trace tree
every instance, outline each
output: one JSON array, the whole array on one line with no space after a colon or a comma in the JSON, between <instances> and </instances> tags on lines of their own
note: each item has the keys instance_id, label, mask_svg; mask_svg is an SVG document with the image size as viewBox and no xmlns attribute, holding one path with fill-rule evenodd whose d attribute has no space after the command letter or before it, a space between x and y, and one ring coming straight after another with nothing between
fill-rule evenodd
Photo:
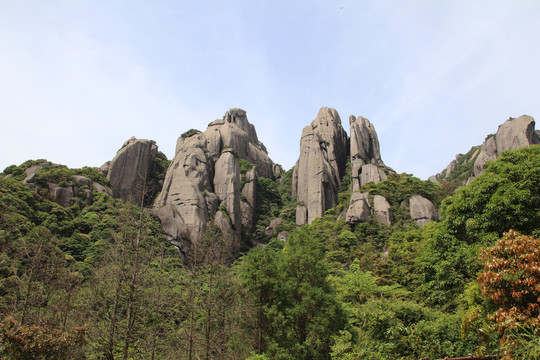
<instances>
[{"instance_id":1,"label":"tree","mask_svg":"<svg viewBox=\"0 0 540 360\"><path fill-rule=\"evenodd\" d=\"M513 358L512 354L524 345L521 333L529 333L536 336L540 336L540 240L530 236L524 236L512 230L507 233L492 247L484 249L481 253L481 258L484 263L484 270L478 278L483 295L490 298L500 308L488 318L497 322L496 328L502 336L502 344L509 351L507 358ZM538 345L538 338L535 339L536 345Z\"/></svg>"},{"instance_id":2,"label":"tree","mask_svg":"<svg viewBox=\"0 0 540 360\"><path fill-rule=\"evenodd\" d=\"M430 304L453 308L457 307L457 296L463 292L466 284L477 277L481 267L477 254L481 247L491 246L507 231L513 229L527 235L539 235L540 228L540 146L535 145L527 148L503 152L497 160L489 163L484 173L467 186L458 189L452 197L445 200L441 206L441 220L433 234L426 239L417 261L422 285L419 289L421 298L426 298Z\"/></svg>"},{"instance_id":3,"label":"tree","mask_svg":"<svg viewBox=\"0 0 540 360\"><path fill-rule=\"evenodd\" d=\"M43 325L39 326L35 325L29 326L25 326L20 324L10 317L5 317L0 324L0 355L5 359L21 360L46 359L57 359L57 360L74 358L76 352L86 343L85 328L74 328L67 332L59 331Z\"/></svg>"},{"instance_id":4,"label":"tree","mask_svg":"<svg viewBox=\"0 0 540 360\"><path fill-rule=\"evenodd\" d=\"M265 354L274 359L329 359L334 336L346 326L346 315L335 291L328 278L329 270L317 239L312 238L305 227L289 236L289 242L283 249L281 254L272 252L265 254L265 250L255 250L253 255L249 254L244 260L246 264L242 269L242 276L249 291L253 291L258 298L255 299L258 315L258 327L263 326L269 330L259 330L258 348L266 347ZM260 266L256 266L257 260L265 260Z\"/></svg>"}]
</instances>

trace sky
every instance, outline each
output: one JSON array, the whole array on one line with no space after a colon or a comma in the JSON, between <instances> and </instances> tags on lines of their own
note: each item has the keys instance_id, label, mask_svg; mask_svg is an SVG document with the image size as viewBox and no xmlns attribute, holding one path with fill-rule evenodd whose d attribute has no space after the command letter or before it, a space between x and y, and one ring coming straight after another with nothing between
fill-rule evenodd
<instances>
[{"instance_id":1,"label":"sky","mask_svg":"<svg viewBox=\"0 0 540 360\"><path fill-rule=\"evenodd\" d=\"M163 153L172 159L178 136L192 128L204 131L210 122L221 117L231 107L243 108L273 160L289 170L298 158L302 128L309 125L323 105L338 110L345 130L349 133L349 115L368 117L378 133L383 161L399 173L406 172L424 179L444 169L457 153L465 153L474 145L478 145L508 118L527 114L540 119L540 0L229 0L212 1L152 0L0 0L0 171L9 165L42 158L71 167L98 166L113 158L124 142L132 136L155 140Z\"/></svg>"}]
</instances>

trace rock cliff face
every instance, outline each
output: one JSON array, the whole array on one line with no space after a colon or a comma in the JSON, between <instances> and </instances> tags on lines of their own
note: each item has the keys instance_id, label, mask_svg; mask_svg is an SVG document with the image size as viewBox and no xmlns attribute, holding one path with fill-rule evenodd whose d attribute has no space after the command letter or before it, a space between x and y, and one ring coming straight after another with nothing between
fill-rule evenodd
<instances>
[{"instance_id":1,"label":"rock cliff face","mask_svg":"<svg viewBox=\"0 0 540 360\"><path fill-rule=\"evenodd\" d=\"M540 144L540 131L535 130L535 122L533 118L526 115L515 118L510 118L499 127L495 135L488 135L482 145L474 147L465 155L460 154L440 173L431 177L430 180L435 181L440 181L445 179L462 178L461 184L464 185L471 182L475 177L482 174L488 161L496 160L502 151L509 150L514 150L534 144ZM472 168L466 164L473 164Z\"/></svg>"},{"instance_id":2,"label":"rock cliff face","mask_svg":"<svg viewBox=\"0 0 540 360\"><path fill-rule=\"evenodd\" d=\"M524 115L514 119L512 118L509 119L499 127L495 135L487 138L481 148L481 152L475 162L474 167L474 177L482 174L487 162L494 160L500 155L502 151L509 150L513 150L529 146L533 144L540 144L540 135L538 131L535 131L535 123L534 118Z\"/></svg>"},{"instance_id":3,"label":"rock cliff face","mask_svg":"<svg viewBox=\"0 0 540 360\"><path fill-rule=\"evenodd\" d=\"M347 135L342 127L339 115L335 109L322 107L315 120L308 126L303 129L300 145L300 155L293 172L292 187L293 196L296 196L299 204L297 210L297 224L311 223L312 220L323 215L326 210L334 206L337 201L337 193L345 170L346 160L349 152Z\"/></svg>"},{"instance_id":4,"label":"rock cliff face","mask_svg":"<svg viewBox=\"0 0 540 360\"><path fill-rule=\"evenodd\" d=\"M373 125L365 118L360 116L358 117L351 115L349 118L351 139L350 137L350 155L352 179L352 191L358 191L363 184L371 182L377 183L387 178L386 173L381 169L386 169L393 172L393 170L387 168L381 158L380 151L380 147L377 134Z\"/></svg>"},{"instance_id":5,"label":"rock cliff face","mask_svg":"<svg viewBox=\"0 0 540 360\"><path fill-rule=\"evenodd\" d=\"M248 122L245 110L235 108L228 111L222 119L212 122L204 133L200 132L186 133L178 139L175 156L166 174L162 191L154 202L153 213L160 218L165 232L175 244L185 253L191 244L200 240L208 223L213 220L220 229L239 238L242 226L252 228L256 194L256 180L258 176L272 178L274 169L264 146L259 142L254 126ZM242 176L238 159L246 160L255 166Z\"/></svg>"},{"instance_id":6,"label":"rock cliff face","mask_svg":"<svg viewBox=\"0 0 540 360\"><path fill-rule=\"evenodd\" d=\"M107 177L110 181L114 197L118 198L138 204L140 203L146 191L146 184L151 172L158 149L156 145L149 140L132 138L125 142L112 161L109 166Z\"/></svg>"}]
</instances>

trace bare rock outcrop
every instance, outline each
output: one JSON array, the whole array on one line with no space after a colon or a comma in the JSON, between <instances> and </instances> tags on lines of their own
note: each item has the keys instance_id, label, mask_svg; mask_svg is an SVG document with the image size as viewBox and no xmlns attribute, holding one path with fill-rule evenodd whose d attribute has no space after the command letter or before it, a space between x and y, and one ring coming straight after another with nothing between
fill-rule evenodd
<instances>
[{"instance_id":1,"label":"bare rock outcrop","mask_svg":"<svg viewBox=\"0 0 540 360\"><path fill-rule=\"evenodd\" d=\"M375 183L375 184L379 182L387 179L387 175L382 169L375 165L371 164L366 164L361 167L359 176L360 182L355 182L361 186L368 183ZM358 190L353 184L353 192ZM353 177L353 181L358 178Z\"/></svg>"},{"instance_id":2,"label":"bare rock outcrop","mask_svg":"<svg viewBox=\"0 0 540 360\"><path fill-rule=\"evenodd\" d=\"M474 165L474 175L477 176L483 173L487 162L494 160L505 150L514 150L534 144L540 144L540 136L535 130L535 121L531 116L523 115L517 118L510 118L498 128L497 133L493 136L488 136L481 148L481 151Z\"/></svg>"},{"instance_id":3,"label":"bare rock outcrop","mask_svg":"<svg viewBox=\"0 0 540 360\"><path fill-rule=\"evenodd\" d=\"M483 173L486 163L490 161L496 160L497 156L497 145L495 140L495 136L489 136L484 142L481 146L480 153L477 158L474 165L474 176L477 176Z\"/></svg>"},{"instance_id":4,"label":"bare rock outcrop","mask_svg":"<svg viewBox=\"0 0 540 360\"><path fill-rule=\"evenodd\" d=\"M480 175L484 172L487 162L496 160L503 150L514 150L536 144L540 144L540 132L535 129L535 120L530 116L524 115L517 118L510 118L499 127L495 135L488 135L482 145L473 147L466 155L459 154L442 172L431 177L430 180L439 182L450 177L451 174L455 174L451 177L462 179L460 184L464 185L469 184L475 177ZM473 162L472 171L469 164Z\"/></svg>"},{"instance_id":5,"label":"bare rock outcrop","mask_svg":"<svg viewBox=\"0 0 540 360\"><path fill-rule=\"evenodd\" d=\"M184 253L194 243L202 238L207 224L212 220L225 233L235 236L238 241L241 234L242 225L250 229L253 225L256 194L256 181L258 176L272 178L274 168L263 145L259 142L254 126L248 122L245 111L241 109L230 109L221 120L212 121L205 132L190 130L178 139L175 156L167 171L161 193L154 202L153 213L160 218L165 232L174 244ZM239 159L246 160L254 165L242 178Z\"/></svg>"},{"instance_id":6,"label":"bare rock outcrop","mask_svg":"<svg viewBox=\"0 0 540 360\"><path fill-rule=\"evenodd\" d=\"M57 164L46 161L44 161L25 170L26 178L22 181L37 192L46 189L52 201L64 206L69 206L76 202L84 206L90 206L94 201L93 191L106 194L112 196L112 189L97 183L82 175L73 175L69 181L65 181L58 183L48 181L45 183L45 179L39 179L39 173L41 170L58 169L66 166Z\"/></svg>"},{"instance_id":7,"label":"bare rock outcrop","mask_svg":"<svg viewBox=\"0 0 540 360\"><path fill-rule=\"evenodd\" d=\"M254 224L254 220L256 201L256 185L257 177L256 172L254 167L246 173L243 181L244 183L241 193L241 201L242 225L247 229L252 229Z\"/></svg>"},{"instance_id":8,"label":"bare rock outcrop","mask_svg":"<svg viewBox=\"0 0 540 360\"><path fill-rule=\"evenodd\" d=\"M213 182L215 193L221 201L227 212L231 220L231 224L233 228L240 232L241 218L242 217L240 205L240 170L238 160L231 149L226 149L221 155L215 164L215 172Z\"/></svg>"},{"instance_id":9,"label":"bare rock outcrop","mask_svg":"<svg viewBox=\"0 0 540 360\"><path fill-rule=\"evenodd\" d=\"M419 226L422 227L431 221L438 221L439 214L437 210L431 201L419 195L412 195L409 200L409 207L411 219Z\"/></svg>"},{"instance_id":10,"label":"bare rock outcrop","mask_svg":"<svg viewBox=\"0 0 540 360\"><path fill-rule=\"evenodd\" d=\"M108 170L107 177L110 181L114 197L135 203L140 203L146 191L146 184L152 170L153 164L158 151L157 147L152 141L144 139L137 139L134 137L125 142L114 158L111 162Z\"/></svg>"},{"instance_id":11,"label":"bare rock outcrop","mask_svg":"<svg viewBox=\"0 0 540 360\"><path fill-rule=\"evenodd\" d=\"M352 180L352 191L358 191L362 185L371 182L376 183L386 179L386 173L381 169L386 169L393 172L390 168L387 168L381 158L380 151L380 147L377 134L373 125L364 117L351 115L349 118L350 128L350 153Z\"/></svg>"},{"instance_id":12,"label":"bare rock outcrop","mask_svg":"<svg viewBox=\"0 0 540 360\"><path fill-rule=\"evenodd\" d=\"M375 195L373 201L373 212L376 219L379 222L389 226L392 224L392 218L391 207L385 197L379 195Z\"/></svg>"},{"instance_id":13,"label":"bare rock outcrop","mask_svg":"<svg viewBox=\"0 0 540 360\"><path fill-rule=\"evenodd\" d=\"M188 138L183 141L167 171L162 190L154 203L153 213L160 219L164 231L181 251L185 252L191 243L202 238L206 224L214 217L220 201L213 190L213 160L206 148L207 143L203 134L199 133Z\"/></svg>"},{"instance_id":14,"label":"bare rock outcrop","mask_svg":"<svg viewBox=\"0 0 540 360\"><path fill-rule=\"evenodd\" d=\"M354 192L351 196L349 207L346 214L346 222L349 224L354 224L368 221L371 214L371 209L369 203L369 197L367 192L363 193L358 192Z\"/></svg>"},{"instance_id":15,"label":"bare rock outcrop","mask_svg":"<svg viewBox=\"0 0 540 360\"><path fill-rule=\"evenodd\" d=\"M234 108L226 112L223 120L217 120L212 122L204 134L207 140L207 144L210 155L216 160L226 148L234 149L242 159L246 160L256 165L256 170L257 176L273 179L273 165L264 146L258 139L254 126L248 122L246 112L241 109Z\"/></svg>"},{"instance_id":16,"label":"bare rock outcrop","mask_svg":"<svg viewBox=\"0 0 540 360\"><path fill-rule=\"evenodd\" d=\"M335 109L323 107L319 112L316 119L308 126L303 129L300 145L300 155L293 172L292 186L293 196L296 196L299 204L297 211L297 224L301 225L323 215L325 211L337 203L337 194L345 168L348 151L348 138L341 124L341 119Z\"/></svg>"}]
</instances>

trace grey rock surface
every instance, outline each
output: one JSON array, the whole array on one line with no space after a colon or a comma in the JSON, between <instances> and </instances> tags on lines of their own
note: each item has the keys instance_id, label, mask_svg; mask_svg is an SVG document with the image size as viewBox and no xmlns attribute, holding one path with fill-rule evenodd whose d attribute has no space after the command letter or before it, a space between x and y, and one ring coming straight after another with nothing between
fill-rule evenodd
<instances>
[{"instance_id":1,"label":"grey rock surface","mask_svg":"<svg viewBox=\"0 0 540 360\"><path fill-rule=\"evenodd\" d=\"M157 146L149 140L143 139L137 139L133 137L125 142L123 146L117 153L113 160L111 161L107 177L110 181L113 193L113 197L139 204L144 196L146 191L145 187L152 170L154 160L157 154Z\"/></svg>"},{"instance_id":2,"label":"grey rock surface","mask_svg":"<svg viewBox=\"0 0 540 360\"><path fill-rule=\"evenodd\" d=\"M349 224L354 224L362 222L367 222L371 213L371 209L369 205L369 198L367 192L363 193L358 192L354 192L351 196L349 207L347 211L346 218L346 222Z\"/></svg>"},{"instance_id":3,"label":"grey rock surface","mask_svg":"<svg viewBox=\"0 0 540 360\"><path fill-rule=\"evenodd\" d=\"M214 163L212 158L206 149L207 143L204 135L200 133L183 140L172 162L167 171L162 190L154 203L153 213L160 219L164 231L170 238L183 252L188 248L192 241L199 241L202 237L206 224L214 217L219 200L213 191L213 171Z\"/></svg>"},{"instance_id":4,"label":"grey rock surface","mask_svg":"<svg viewBox=\"0 0 540 360\"><path fill-rule=\"evenodd\" d=\"M474 167L474 175L477 176L483 173L486 163L490 161L496 160L497 156L497 146L496 141L494 136L492 136L487 138L484 142L481 147L480 153L475 162Z\"/></svg>"},{"instance_id":5,"label":"grey rock surface","mask_svg":"<svg viewBox=\"0 0 540 360\"><path fill-rule=\"evenodd\" d=\"M500 125L496 134L487 136L485 140L478 150L472 154L469 161L474 161L473 172L462 185L469 184L475 177L480 175L484 172L487 162L496 160L503 150L514 150L536 144L540 144L540 132L535 129L535 121L531 116L523 115L517 118L510 118ZM458 154L455 159L450 163L445 170L434 176L433 180L438 181L447 177L454 172L457 162L461 158Z\"/></svg>"},{"instance_id":6,"label":"grey rock surface","mask_svg":"<svg viewBox=\"0 0 540 360\"><path fill-rule=\"evenodd\" d=\"M378 137L373 124L369 122L369 120L361 116L356 117L352 114L349 118L350 130L350 155L352 179L352 191L357 191L363 183L362 182L363 167L366 165L372 165L376 167L385 167L380 154L380 147Z\"/></svg>"},{"instance_id":7,"label":"grey rock surface","mask_svg":"<svg viewBox=\"0 0 540 360\"><path fill-rule=\"evenodd\" d=\"M387 176L384 171L377 166L372 164L366 164L361 167L359 179L360 186L370 183L375 183L375 184L379 182L387 179ZM360 188L356 189L353 185L353 191L356 191Z\"/></svg>"},{"instance_id":8,"label":"grey rock surface","mask_svg":"<svg viewBox=\"0 0 540 360\"><path fill-rule=\"evenodd\" d=\"M258 139L254 126L248 122L245 110L239 109L232 109L225 113L224 121L216 120L204 133L207 140L208 151L215 161L219 158L224 149L229 148L234 149L242 159L246 160L256 165L256 174L260 176L273 179L273 165L264 146ZM179 146L177 143L177 150Z\"/></svg>"},{"instance_id":9,"label":"grey rock surface","mask_svg":"<svg viewBox=\"0 0 540 360\"><path fill-rule=\"evenodd\" d=\"M166 174L161 193L154 202L153 213L160 218L165 232L174 244L184 251L192 244L200 240L209 221L213 221L225 233L230 234L240 240L242 224L250 229L253 225L256 194L256 181L258 176L273 177L274 166L270 160L264 146L259 142L254 126L247 121L246 111L235 108L226 112L222 120L213 121L204 132L193 133L191 136L178 139L174 158ZM239 158L255 164L253 168L246 173L243 182L240 173Z\"/></svg>"},{"instance_id":10,"label":"grey rock surface","mask_svg":"<svg viewBox=\"0 0 540 360\"><path fill-rule=\"evenodd\" d=\"M437 210L431 201L419 195L412 195L409 200L409 205L410 215L413 221L418 225L422 227L431 221L438 221L438 212Z\"/></svg>"},{"instance_id":11,"label":"grey rock surface","mask_svg":"<svg viewBox=\"0 0 540 360\"><path fill-rule=\"evenodd\" d=\"M254 224L254 220L256 201L256 183L257 177L255 169L253 168L246 173L245 178L245 182L241 192L242 194L241 201L242 221L242 225L248 229L252 229Z\"/></svg>"},{"instance_id":12,"label":"grey rock surface","mask_svg":"<svg viewBox=\"0 0 540 360\"><path fill-rule=\"evenodd\" d=\"M283 221L282 218L276 218L271 221L269 225L265 230L265 234L267 239L269 239L275 236L276 234L276 229L281 225Z\"/></svg>"},{"instance_id":13,"label":"grey rock surface","mask_svg":"<svg viewBox=\"0 0 540 360\"><path fill-rule=\"evenodd\" d=\"M385 224L389 226L392 224L392 220L391 207L385 197L378 195L374 196L373 212L375 217L378 222Z\"/></svg>"},{"instance_id":14,"label":"grey rock surface","mask_svg":"<svg viewBox=\"0 0 540 360\"><path fill-rule=\"evenodd\" d=\"M215 193L225 207L231 219L231 224L234 229L240 230L241 220L240 195L240 170L238 160L235 156L232 150L226 149L221 155L215 164L215 172L213 182Z\"/></svg>"},{"instance_id":15,"label":"grey rock surface","mask_svg":"<svg viewBox=\"0 0 540 360\"><path fill-rule=\"evenodd\" d=\"M297 225L301 225L323 215L325 211L335 205L337 201L337 194L345 168L348 151L348 141L347 136L341 124L341 120L336 110L323 107L319 112L316 119L308 126L303 129L300 145L300 155L293 172L292 187L293 194L302 205L297 210Z\"/></svg>"}]
</instances>

